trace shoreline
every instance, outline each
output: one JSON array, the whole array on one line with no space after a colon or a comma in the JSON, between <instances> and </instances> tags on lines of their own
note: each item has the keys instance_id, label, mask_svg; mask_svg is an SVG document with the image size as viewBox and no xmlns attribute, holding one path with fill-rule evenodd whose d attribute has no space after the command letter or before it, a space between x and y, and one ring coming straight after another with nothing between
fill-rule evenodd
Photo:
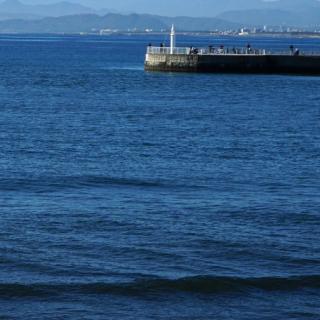
<instances>
[{"instance_id":1,"label":"shoreline","mask_svg":"<svg viewBox=\"0 0 320 320\"><path fill-rule=\"evenodd\" d=\"M320 33L296 32L285 33L277 32L253 33L241 35L236 33L225 33L221 32L201 31L200 32L196 31L181 31L176 33L177 35L188 36L197 36L202 37L206 36L219 37L229 37L246 38L259 37L288 38L297 38L314 39L320 38ZM40 33L33 33L25 32L27 33L15 32L7 32L1 33L0 31L0 36L10 36L21 35L25 36L36 35L42 36L46 35L51 36L58 36L56 35L65 36L97 36L97 37L122 35L129 36L135 35L136 36L161 36L167 33L165 32L134 32L121 31L117 32L113 32L100 34L100 33L79 32L69 33L60 32Z\"/></svg>"}]
</instances>

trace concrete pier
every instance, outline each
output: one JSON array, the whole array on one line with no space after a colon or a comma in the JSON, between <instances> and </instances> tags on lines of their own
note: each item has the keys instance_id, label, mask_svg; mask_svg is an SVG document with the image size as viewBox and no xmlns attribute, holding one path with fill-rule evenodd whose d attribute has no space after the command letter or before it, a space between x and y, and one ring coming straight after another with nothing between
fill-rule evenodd
<instances>
[{"instance_id":1,"label":"concrete pier","mask_svg":"<svg viewBox=\"0 0 320 320\"><path fill-rule=\"evenodd\" d=\"M178 48L172 53L172 49L168 52L165 47L158 50L152 50L149 48L146 55L145 64L145 70L150 71L183 72L200 72L223 73L251 73L274 74L287 74L320 75L320 55L304 55L282 54L268 54L263 51L251 54L243 53L231 54L233 53L221 53L211 54L207 52L199 52L195 54L188 48Z\"/></svg>"}]
</instances>

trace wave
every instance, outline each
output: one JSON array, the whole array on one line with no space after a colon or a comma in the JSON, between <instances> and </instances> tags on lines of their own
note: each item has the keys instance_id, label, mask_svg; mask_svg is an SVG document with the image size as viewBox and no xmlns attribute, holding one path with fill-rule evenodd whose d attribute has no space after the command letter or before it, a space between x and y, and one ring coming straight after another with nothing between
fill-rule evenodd
<instances>
[{"instance_id":1,"label":"wave","mask_svg":"<svg viewBox=\"0 0 320 320\"><path fill-rule=\"evenodd\" d=\"M153 294L167 294L179 292L201 294L238 293L245 292L256 289L264 291L293 291L305 288L320 289L320 275L315 275L311 276L305 276L285 278L276 277L254 278L218 277L207 277L209 276L184 278L176 280L162 279L137 280L130 283L100 283L56 284L16 284L4 283L0 284L0 298L45 297L71 294L90 295L107 295L105 294L136 296L141 296Z\"/></svg>"},{"instance_id":2,"label":"wave","mask_svg":"<svg viewBox=\"0 0 320 320\"><path fill-rule=\"evenodd\" d=\"M150 188L163 188L167 189L172 188L176 189L185 188L204 188L199 186L177 184L171 181L159 180L148 180L138 179L122 178L102 176L60 176L58 177L49 177L27 178L1 179L0 182L0 190L5 191L16 191L39 192L52 192L57 191L60 189L72 189L93 187L97 188L112 187L118 187L125 186L123 187Z\"/></svg>"}]
</instances>

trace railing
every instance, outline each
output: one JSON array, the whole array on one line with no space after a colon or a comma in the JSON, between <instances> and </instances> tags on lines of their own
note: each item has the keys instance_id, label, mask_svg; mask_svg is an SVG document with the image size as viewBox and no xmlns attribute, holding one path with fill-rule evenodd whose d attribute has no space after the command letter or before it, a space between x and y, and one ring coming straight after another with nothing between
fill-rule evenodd
<instances>
[{"instance_id":1,"label":"railing","mask_svg":"<svg viewBox=\"0 0 320 320\"><path fill-rule=\"evenodd\" d=\"M171 53L171 47L159 47L147 46L147 54L179 54L183 55L187 54L210 55L234 55L238 54L259 55L265 55L267 54L266 50L258 49L249 49L245 48L239 49L234 48L230 49L220 48L217 49L208 47L210 48L177 47L173 48Z\"/></svg>"},{"instance_id":2,"label":"railing","mask_svg":"<svg viewBox=\"0 0 320 320\"><path fill-rule=\"evenodd\" d=\"M147 53L150 54L170 54L171 52L171 48L169 47L158 47L148 46ZM189 54L190 52L190 48L179 47L175 47L174 49L173 47L173 54Z\"/></svg>"},{"instance_id":3,"label":"railing","mask_svg":"<svg viewBox=\"0 0 320 320\"><path fill-rule=\"evenodd\" d=\"M215 48L211 47L205 48L181 47L174 47L172 53L173 54L179 55L183 55L187 54L190 55L194 54L201 55L297 55L293 52L288 50L289 51L273 52L264 50L266 49L242 48ZM171 54L171 47L161 47L147 46L147 54ZM320 56L320 52L299 52L298 55L306 56Z\"/></svg>"}]
</instances>

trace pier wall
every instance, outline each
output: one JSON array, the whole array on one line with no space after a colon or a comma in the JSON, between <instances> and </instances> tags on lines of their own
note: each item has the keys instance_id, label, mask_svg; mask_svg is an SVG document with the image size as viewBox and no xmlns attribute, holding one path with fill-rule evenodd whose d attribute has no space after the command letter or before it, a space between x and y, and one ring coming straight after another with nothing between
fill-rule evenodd
<instances>
[{"instance_id":1,"label":"pier wall","mask_svg":"<svg viewBox=\"0 0 320 320\"><path fill-rule=\"evenodd\" d=\"M320 74L320 56L300 56L278 55L250 55L234 54L220 55L172 54L146 54L145 69L149 71L196 72L238 73L282 73L305 74Z\"/></svg>"},{"instance_id":2,"label":"pier wall","mask_svg":"<svg viewBox=\"0 0 320 320\"><path fill-rule=\"evenodd\" d=\"M184 71L188 72L192 71L196 72L198 68L199 64L199 57L201 57L197 55L175 54L172 55L168 54L146 54L145 68L146 70L155 71Z\"/></svg>"}]
</instances>

